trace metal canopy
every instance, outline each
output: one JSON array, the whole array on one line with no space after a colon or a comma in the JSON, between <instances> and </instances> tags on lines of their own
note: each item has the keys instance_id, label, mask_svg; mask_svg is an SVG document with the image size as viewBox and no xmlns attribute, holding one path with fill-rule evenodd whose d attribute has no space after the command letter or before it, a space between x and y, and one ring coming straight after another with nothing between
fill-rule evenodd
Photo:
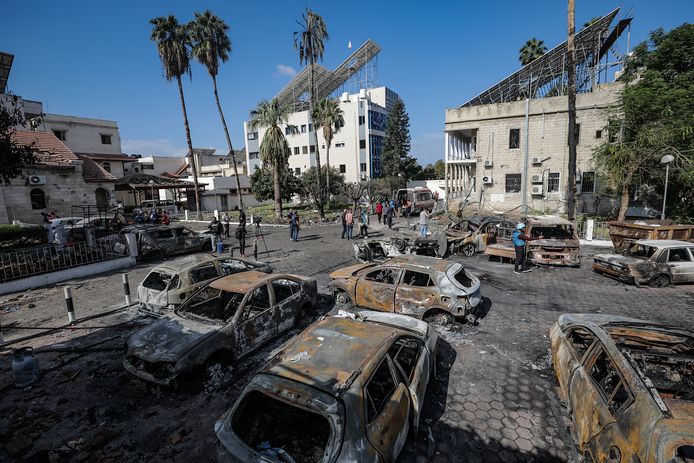
<instances>
[{"instance_id":1,"label":"metal canopy","mask_svg":"<svg viewBox=\"0 0 694 463\"><path fill-rule=\"evenodd\" d=\"M565 95L568 81L566 72L567 50L567 42L565 41L551 50L514 73L460 106L465 107L517 101L527 98L538 98ZM609 34L610 25L620 9L617 8L580 31L575 37L576 91L581 94L592 90L600 71L599 62L631 21L631 18L622 19Z\"/></svg>"},{"instance_id":2,"label":"metal canopy","mask_svg":"<svg viewBox=\"0 0 694 463\"><path fill-rule=\"evenodd\" d=\"M116 180L115 185L115 191L140 190L148 191L152 188L165 189L194 189L194 183L165 177L146 174L135 174L123 177ZM199 185L199 190L204 190L204 185ZM150 180L154 182L153 184L149 184Z\"/></svg>"},{"instance_id":3,"label":"metal canopy","mask_svg":"<svg viewBox=\"0 0 694 463\"><path fill-rule=\"evenodd\" d=\"M0 52L0 94L4 94L6 90L6 87L8 80L14 57L14 55L8 53Z\"/></svg>"}]
</instances>

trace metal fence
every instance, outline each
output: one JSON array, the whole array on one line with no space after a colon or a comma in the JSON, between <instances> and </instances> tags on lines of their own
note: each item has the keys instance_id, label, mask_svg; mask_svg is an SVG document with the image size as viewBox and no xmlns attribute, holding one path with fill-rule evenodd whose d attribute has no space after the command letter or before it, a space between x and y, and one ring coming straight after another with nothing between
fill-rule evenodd
<instances>
[{"instance_id":1,"label":"metal fence","mask_svg":"<svg viewBox=\"0 0 694 463\"><path fill-rule=\"evenodd\" d=\"M592 240L610 240L609 231L609 222L602 222L594 221L593 225ZM577 223L577 233L580 239L586 239L587 225L587 221L582 221Z\"/></svg>"},{"instance_id":2,"label":"metal fence","mask_svg":"<svg viewBox=\"0 0 694 463\"><path fill-rule=\"evenodd\" d=\"M0 282L4 282L17 279L98 262L114 259L128 255L128 248L118 235L111 235L98 239L92 247L86 242L79 242L64 244L52 244L0 254Z\"/></svg>"}]
</instances>

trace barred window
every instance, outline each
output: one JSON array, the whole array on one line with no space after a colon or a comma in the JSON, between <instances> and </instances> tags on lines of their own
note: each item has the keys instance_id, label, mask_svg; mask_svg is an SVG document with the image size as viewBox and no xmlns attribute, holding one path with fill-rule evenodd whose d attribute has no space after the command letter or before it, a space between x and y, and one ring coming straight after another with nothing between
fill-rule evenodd
<instances>
[{"instance_id":1,"label":"barred window","mask_svg":"<svg viewBox=\"0 0 694 463\"><path fill-rule=\"evenodd\" d=\"M521 190L521 186L522 174L506 174L505 179L505 193L519 193Z\"/></svg>"}]
</instances>

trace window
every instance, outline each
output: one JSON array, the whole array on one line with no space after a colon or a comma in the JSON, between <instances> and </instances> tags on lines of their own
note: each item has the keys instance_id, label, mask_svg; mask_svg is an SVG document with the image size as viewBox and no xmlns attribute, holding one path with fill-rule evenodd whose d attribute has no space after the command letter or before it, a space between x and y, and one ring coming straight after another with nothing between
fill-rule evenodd
<instances>
[{"instance_id":1,"label":"window","mask_svg":"<svg viewBox=\"0 0 694 463\"><path fill-rule=\"evenodd\" d=\"M256 132L249 132L247 135L247 139L249 140L253 140L257 139L258 133Z\"/></svg>"},{"instance_id":2,"label":"window","mask_svg":"<svg viewBox=\"0 0 694 463\"><path fill-rule=\"evenodd\" d=\"M559 192L560 182L560 173L558 172L549 172L548 176L548 180L547 189L548 193L557 192Z\"/></svg>"},{"instance_id":3,"label":"window","mask_svg":"<svg viewBox=\"0 0 694 463\"><path fill-rule=\"evenodd\" d=\"M595 172L583 172L582 176L581 187L581 193L593 193L595 188Z\"/></svg>"},{"instance_id":4,"label":"window","mask_svg":"<svg viewBox=\"0 0 694 463\"><path fill-rule=\"evenodd\" d=\"M53 130L53 133L59 140L64 141L66 140L66 131L64 130Z\"/></svg>"},{"instance_id":5,"label":"window","mask_svg":"<svg viewBox=\"0 0 694 463\"><path fill-rule=\"evenodd\" d=\"M111 169L110 162L105 161L105 162L102 163L102 166L107 172L111 172Z\"/></svg>"},{"instance_id":6,"label":"window","mask_svg":"<svg viewBox=\"0 0 694 463\"><path fill-rule=\"evenodd\" d=\"M405 338L397 340L389 351L389 355L406 380L410 381L416 364L419 353L421 350L421 343L414 339L410 338Z\"/></svg>"},{"instance_id":7,"label":"window","mask_svg":"<svg viewBox=\"0 0 694 463\"><path fill-rule=\"evenodd\" d=\"M298 146L293 148L294 155L299 155L300 153L300 146L299 148Z\"/></svg>"},{"instance_id":8,"label":"window","mask_svg":"<svg viewBox=\"0 0 694 463\"><path fill-rule=\"evenodd\" d=\"M340 164L339 167L339 172L344 174L345 172L346 174L346 165L344 164Z\"/></svg>"},{"instance_id":9,"label":"window","mask_svg":"<svg viewBox=\"0 0 694 463\"><path fill-rule=\"evenodd\" d=\"M366 147L366 143L365 139L363 139L359 141L359 148L361 149L365 149Z\"/></svg>"},{"instance_id":10,"label":"window","mask_svg":"<svg viewBox=\"0 0 694 463\"><path fill-rule=\"evenodd\" d=\"M433 282L428 274L414 271L406 270L404 275L403 284L410 286L419 287L423 287L434 286Z\"/></svg>"},{"instance_id":11,"label":"window","mask_svg":"<svg viewBox=\"0 0 694 463\"><path fill-rule=\"evenodd\" d=\"M285 129L285 135L291 135L293 132L291 126L286 126Z\"/></svg>"},{"instance_id":12,"label":"window","mask_svg":"<svg viewBox=\"0 0 694 463\"><path fill-rule=\"evenodd\" d=\"M601 139L602 137L602 135L603 131L601 130L596 130L595 134L595 138L597 139Z\"/></svg>"},{"instance_id":13,"label":"window","mask_svg":"<svg viewBox=\"0 0 694 463\"><path fill-rule=\"evenodd\" d=\"M573 347L576 353L576 357L580 360L582 359L586 351L587 351L594 341L594 337L592 333L586 329L582 328L577 328L572 330L566 335L569 342Z\"/></svg>"},{"instance_id":14,"label":"window","mask_svg":"<svg viewBox=\"0 0 694 463\"><path fill-rule=\"evenodd\" d=\"M365 123L365 116L359 116L358 119L358 124L360 125L364 125Z\"/></svg>"},{"instance_id":15,"label":"window","mask_svg":"<svg viewBox=\"0 0 694 463\"><path fill-rule=\"evenodd\" d=\"M316 146L314 145L310 145L309 149L310 153L315 153L316 151Z\"/></svg>"},{"instance_id":16,"label":"window","mask_svg":"<svg viewBox=\"0 0 694 463\"><path fill-rule=\"evenodd\" d=\"M269 295L268 290L266 284L260 287L255 289L249 299L246 307L252 310L257 309L263 310L271 307Z\"/></svg>"},{"instance_id":17,"label":"window","mask_svg":"<svg viewBox=\"0 0 694 463\"><path fill-rule=\"evenodd\" d=\"M345 145L345 143L343 142L338 142L340 143L336 143L335 146L336 147L344 147Z\"/></svg>"},{"instance_id":18,"label":"window","mask_svg":"<svg viewBox=\"0 0 694 463\"><path fill-rule=\"evenodd\" d=\"M154 165L152 164L141 164L141 167L143 171L146 170L154 170Z\"/></svg>"},{"instance_id":19,"label":"window","mask_svg":"<svg viewBox=\"0 0 694 463\"><path fill-rule=\"evenodd\" d=\"M369 122L368 120L369 129L384 132L386 127L387 121L387 115L383 113L373 111L368 111Z\"/></svg>"},{"instance_id":20,"label":"window","mask_svg":"<svg viewBox=\"0 0 694 463\"><path fill-rule=\"evenodd\" d=\"M193 283L197 283L221 276L218 272L216 267L212 264L206 264L190 271L190 278Z\"/></svg>"},{"instance_id":21,"label":"window","mask_svg":"<svg viewBox=\"0 0 694 463\"><path fill-rule=\"evenodd\" d=\"M575 126L574 136L576 145L578 145L580 140L580 124L576 123ZM567 140L567 145L568 143L568 138Z\"/></svg>"},{"instance_id":22,"label":"window","mask_svg":"<svg viewBox=\"0 0 694 463\"><path fill-rule=\"evenodd\" d=\"M673 248L669 250L668 258L668 262L688 262L691 260L688 252L686 248Z\"/></svg>"},{"instance_id":23,"label":"window","mask_svg":"<svg viewBox=\"0 0 694 463\"><path fill-rule=\"evenodd\" d=\"M294 168L294 173L297 177L298 176L301 174L301 170L298 166L297 168Z\"/></svg>"},{"instance_id":24,"label":"window","mask_svg":"<svg viewBox=\"0 0 694 463\"><path fill-rule=\"evenodd\" d=\"M102 134L100 135L101 139L101 143L104 144L110 144L112 143L111 139L111 135Z\"/></svg>"},{"instance_id":25,"label":"window","mask_svg":"<svg viewBox=\"0 0 694 463\"><path fill-rule=\"evenodd\" d=\"M520 146L520 129L510 129L509 138L509 149L518 149Z\"/></svg>"},{"instance_id":26,"label":"window","mask_svg":"<svg viewBox=\"0 0 694 463\"><path fill-rule=\"evenodd\" d=\"M164 291L170 283L172 278L169 274L153 271L148 275L142 283L143 287L157 291ZM173 289L176 286L172 286Z\"/></svg>"},{"instance_id":27,"label":"window","mask_svg":"<svg viewBox=\"0 0 694 463\"><path fill-rule=\"evenodd\" d=\"M286 279L280 279L272 282L273 290L275 294L275 302L278 304L289 298L295 294L300 293L300 285L296 282Z\"/></svg>"},{"instance_id":28,"label":"window","mask_svg":"<svg viewBox=\"0 0 694 463\"><path fill-rule=\"evenodd\" d=\"M302 125L301 126L301 133L306 133L307 131L307 126L308 125L304 124Z\"/></svg>"},{"instance_id":29,"label":"window","mask_svg":"<svg viewBox=\"0 0 694 463\"><path fill-rule=\"evenodd\" d=\"M46 204L45 193L41 189L35 188L30 191L30 198L32 209L46 209Z\"/></svg>"},{"instance_id":30,"label":"window","mask_svg":"<svg viewBox=\"0 0 694 463\"><path fill-rule=\"evenodd\" d=\"M506 174L505 179L505 193L519 193L521 190L521 186L522 174Z\"/></svg>"},{"instance_id":31,"label":"window","mask_svg":"<svg viewBox=\"0 0 694 463\"><path fill-rule=\"evenodd\" d=\"M367 404L367 421L370 422L376 418L395 390L396 386L395 382L388 364L387 358L384 358L380 365L374 373L369 382L366 388Z\"/></svg>"},{"instance_id":32,"label":"window","mask_svg":"<svg viewBox=\"0 0 694 463\"><path fill-rule=\"evenodd\" d=\"M310 122L308 125L308 131L311 132L313 131L313 126Z\"/></svg>"},{"instance_id":33,"label":"window","mask_svg":"<svg viewBox=\"0 0 694 463\"><path fill-rule=\"evenodd\" d=\"M590 375L596 384L603 397L607 402L608 408L611 414L615 415L620 411L625 403L628 402L630 397L618 372L612 361L607 355L603 348L601 350L590 369Z\"/></svg>"},{"instance_id":34,"label":"window","mask_svg":"<svg viewBox=\"0 0 694 463\"><path fill-rule=\"evenodd\" d=\"M259 159L259 152L249 152L249 159Z\"/></svg>"},{"instance_id":35,"label":"window","mask_svg":"<svg viewBox=\"0 0 694 463\"><path fill-rule=\"evenodd\" d=\"M365 163L360 163L360 171L362 172L366 172L367 168L367 164Z\"/></svg>"},{"instance_id":36,"label":"window","mask_svg":"<svg viewBox=\"0 0 694 463\"><path fill-rule=\"evenodd\" d=\"M397 282L399 274L398 270L387 268L376 270L369 273L364 277L368 281L372 281L385 284L393 285Z\"/></svg>"},{"instance_id":37,"label":"window","mask_svg":"<svg viewBox=\"0 0 694 463\"><path fill-rule=\"evenodd\" d=\"M308 154L308 146L304 145L303 147L302 145L302 154Z\"/></svg>"}]
</instances>

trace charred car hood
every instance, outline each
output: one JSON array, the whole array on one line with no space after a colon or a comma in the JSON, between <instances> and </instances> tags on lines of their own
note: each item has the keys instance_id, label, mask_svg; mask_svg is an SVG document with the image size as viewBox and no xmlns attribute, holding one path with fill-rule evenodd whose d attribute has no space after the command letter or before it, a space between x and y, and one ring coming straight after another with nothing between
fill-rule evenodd
<instances>
[{"instance_id":1,"label":"charred car hood","mask_svg":"<svg viewBox=\"0 0 694 463\"><path fill-rule=\"evenodd\" d=\"M530 246L556 247L579 248L579 241L571 239L540 239L527 242Z\"/></svg>"},{"instance_id":2,"label":"charred car hood","mask_svg":"<svg viewBox=\"0 0 694 463\"><path fill-rule=\"evenodd\" d=\"M355 275L361 270L371 266L376 265L372 263L363 263L361 264L357 264L337 270L329 274L330 278L334 279L339 278L349 278Z\"/></svg>"},{"instance_id":3,"label":"charred car hood","mask_svg":"<svg viewBox=\"0 0 694 463\"><path fill-rule=\"evenodd\" d=\"M155 322L135 333L128 340L128 355L133 355L149 362L176 362L184 355L199 343L219 330L219 326L207 324L175 316L166 317Z\"/></svg>"},{"instance_id":4,"label":"charred car hood","mask_svg":"<svg viewBox=\"0 0 694 463\"><path fill-rule=\"evenodd\" d=\"M618 254L599 254L594 256L594 259L614 264L617 264L627 266L633 264L646 262L646 259L620 255Z\"/></svg>"}]
</instances>

